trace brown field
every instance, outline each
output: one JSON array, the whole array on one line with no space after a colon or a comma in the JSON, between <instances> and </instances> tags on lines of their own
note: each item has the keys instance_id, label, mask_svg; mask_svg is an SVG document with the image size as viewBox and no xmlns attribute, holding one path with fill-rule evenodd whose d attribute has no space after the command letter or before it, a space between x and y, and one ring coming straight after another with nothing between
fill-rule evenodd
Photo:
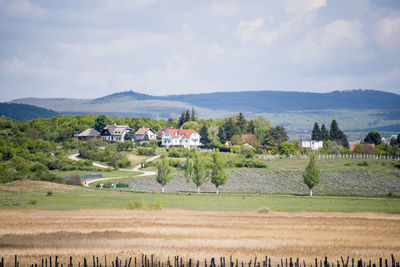
<instances>
[{"instance_id":1,"label":"brown field","mask_svg":"<svg viewBox=\"0 0 400 267\"><path fill-rule=\"evenodd\" d=\"M76 262L85 256L90 258L94 255L103 257L106 253L109 259L116 256L124 258L142 254L154 254L161 260L177 255L199 259L231 255L242 260L249 260L255 256L262 257L268 255L272 258L273 263L277 264L279 258L292 257L304 258L308 263L313 263L314 258L327 256L331 260L340 259L341 256L370 259L376 262L379 257L389 258L393 252L398 258L400 249L400 215L363 213L273 213L263 214L256 212L211 212L167 209L160 211L116 210L83 210L61 211L33 210L0 210L0 256L5 257L6 262L11 262L13 254L19 255L21 266L40 261L42 257L59 255L61 262L67 262L67 257L72 256Z\"/></svg>"}]
</instances>

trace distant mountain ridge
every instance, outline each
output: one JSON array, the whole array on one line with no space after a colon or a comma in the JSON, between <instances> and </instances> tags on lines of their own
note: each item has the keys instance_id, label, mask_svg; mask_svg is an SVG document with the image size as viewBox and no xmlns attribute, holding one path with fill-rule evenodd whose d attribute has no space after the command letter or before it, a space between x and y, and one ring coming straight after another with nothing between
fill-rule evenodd
<instances>
[{"instance_id":1,"label":"distant mountain ridge","mask_svg":"<svg viewBox=\"0 0 400 267\"><path fill-rule=\"evenodd\" d=\"M60 114L54 111L36 106L24 104L8 103L0 103L0 116L4 116L18 120L31 120L37 118L49 118L55 116Z\"/></svg>"},{"instance_id":2,"label":"distant mountain ridge","mask_svg":"<svg viewBox=\"0 0 400 267\"><path fill-rule=\"evenodd\" d=\"M184 94L178 95L156 96L138 93L131 91L116 93L92 100L90 103L108 103L121 100L125 101L130 100L153 100L174 101L183 102L195 106L215 110L221 110L251 112L273 112L296 111L327 109L374 109L395 110L400 109L400 95L374 90L350 90L346 91L335 91L327 93L296 92L288 91L253 91L231 92L221 92L197 94Z\"/></svg>"}]
</instances>

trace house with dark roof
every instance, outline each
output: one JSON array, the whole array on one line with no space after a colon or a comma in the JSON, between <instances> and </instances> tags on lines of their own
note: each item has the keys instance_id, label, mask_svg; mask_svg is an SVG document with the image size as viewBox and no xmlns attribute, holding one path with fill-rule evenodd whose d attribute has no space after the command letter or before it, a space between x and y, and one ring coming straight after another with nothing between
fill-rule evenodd
<instances>
[{"instance_id":1,"label":"house with dark roof","mask_svg":"<svg viewBox=\"0 0 400 267\"><path fill-rule=\"evenodd\" d=\"M75 135L79 140L87 140L91 139L100 135L100 133L94 129L93 128L89 128L84 131L80 133Z\"/></svg>"},{"instance_id":2,"label":"house with dark roof","mask_svg":"<svg viewBox=\"0 0 400 267\"><path fill-rule=\"evenodd\" d=\"M154 131L150 128L148 128L142 127L137 130L135 134L136 138L134 138L138 141L147 140L155 140L157 136L156 135Z\"/></svg>"},{"instance_id":3,"label":"house with dark roof","mask_svg":"<svg viewBox=\"0 0 400 267\"><path fill-rule=\"evenodd\" d=\"M166 147L181 146L185 147L186 148L196 148L202 145L200 142L200 138L201 138L200 134L196 131L192 129L184 129L181 127L180 129L176 129L170 128L165 130L162 135L162 145Z\"/></svg>"},{"instance_id":4,"label":"house with dark roof","mask_svg":"<svg viewBox=\"0 0 400 267\"><path fill-rule=\"evenodd\" d=\"M119 125L113 124L115 125L108 125L104 127L101 133L102 138L103 140L120 142L124 142L125 140L125 135L132 130L128 125Z\"/></svg>"}]
</instances>

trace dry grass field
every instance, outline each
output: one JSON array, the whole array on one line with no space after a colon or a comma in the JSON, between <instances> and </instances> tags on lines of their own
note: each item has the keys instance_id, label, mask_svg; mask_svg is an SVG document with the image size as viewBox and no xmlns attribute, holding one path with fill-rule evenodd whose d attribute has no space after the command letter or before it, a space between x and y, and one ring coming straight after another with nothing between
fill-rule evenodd
<instances>
[{"instance_id":1,"label":"dry grass field","mask_svg":"<svg viewBox=\"0 0 400 267\"><path fill-rule=\"evenodd\" d=\"M11 262L13 255L19 255L21 266L40 261L42 257L59 255L61 262L66 263L69 256L73 256L76 262L86 256L90 258L94 255L101 257L107 254L108 258L118 256L123 258L142 254L155 254L160 260L177 255L199 259L231 255L242 260L249 260L255 256L262 257L267 255L272 257L273 263L277 264L279 258L292 257L300 257L312 264L315 257L321 258L326 256L333 261L343 256L371 259L376 262L379 257L389 258L391 253L399 254L400 248L400 214L308 212L291 213L271 212L264 214L256 211L238 212L220 212L167 209L159 211L125 210L119 209L54 211L33 209L25 210L10 210L2 209L0 213L0 256L5 257L6 262Z\"/></svg>"}]
</instances>

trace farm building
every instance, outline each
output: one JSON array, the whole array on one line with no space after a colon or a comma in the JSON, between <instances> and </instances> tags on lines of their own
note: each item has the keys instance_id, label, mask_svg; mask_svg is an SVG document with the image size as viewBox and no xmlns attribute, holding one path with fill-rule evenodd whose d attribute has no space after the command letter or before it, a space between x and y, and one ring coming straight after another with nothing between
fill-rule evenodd
<instances>
[{"instance_id":1,"label":"farm building","mask_svg":"<svg viewBox=\"0 0 400 267\"><path fill-rule=\"evenodd\" d=\"M132 130L128 125L119 125L113 124L115 125L108 125L105 127L104 127L102 132L101 133L102 139L105 140L111 141L124 142L125 140L125 135Z\"/></svg>"},{"instance_id":2,"label":"farm building","mask_svg":"<svg viewBox=\"0 0 400 267\"><path fill-rule=\"evenodd\" d=\"M166 129L162 135L162 145L166 147L178 146L182 146L186 148L196 148L200 146L201 146L200 139L201 138L200 134L196 131L192 129L184 129L181 127L180 129L176 129L170 128L171 129Z\"/></svg>"},{"instance_id":3,"label":"farm building","mask_svg":"<svg viewBox=\"0 0 400 267\"><path fill-rule=\"evenodd\" d=\"M323 141L320 141L313 140L309 141L301 141L301 147L306 148L312 149L313 150L317 150L323 147Z\"/></svg>"}]
</instances>

